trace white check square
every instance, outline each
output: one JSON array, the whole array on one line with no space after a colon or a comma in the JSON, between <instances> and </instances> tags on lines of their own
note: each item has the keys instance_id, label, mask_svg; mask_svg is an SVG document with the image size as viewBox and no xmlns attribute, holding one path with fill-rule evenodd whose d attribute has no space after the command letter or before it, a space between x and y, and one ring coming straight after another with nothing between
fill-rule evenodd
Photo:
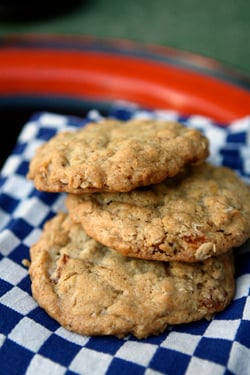
<instances>
[{"instance_id":1,"label":"white check square","mask_svg":"<svg viewBox=\"0 0 250 375\"><path fill-rule=\"evenodd\" d=\"M161 344L161 347L168 348L172 350L180 351L181 352L186 354L191 355L193 354L201 338L199 335L194 335L172 331Z\"/></svg>"},{"instance_id":2,"label":"white check square","mask_svg":"<svg viewBox=\"0 0 250 375\"><path fill-rule=\"evenodd\" d=\"M205 337L216 338L231 340L234 340L236 334L239 326L240 324L240 320L238 319L236 320L212 320L208 326L204 334Z\"/></svg>"},{"instance_id":3,"label":"white check square","mask_svg":"<svg viewBox=\"0 0 250 375\"><path fill-rule=\"evenodd\" d=\"M157 349L157 346L155 346L151 344L143 343L132 341L126 341L117 352L115 356L122 359L127 360L127 361L137 363L145 367L148 365L151 360Z\"/></svg>"},{"instance_id":4,"label":"white check square","mask_svg":"<svg viewBox=\"0 0 250 375\"><path fill-rule=\"evenodd\" d=\"M190 361L189 365L186 371L185 375L194 375L198 374L207 375L224 375L225 371L225 370L224 366L199 358L195 357L192 357Z\"/></svg>"},{"instance_id":5,"label":"white check square","mask_svg":"<svg viewBox=\"0 0 250 375\"><path fill-rule=\"evenodd\" d=\"M82 348L78 353L72 362L69 367L69 369L77 373L82 374L93 374L104 375L109 366L111 362L113 357L110 355L105 353L99 352L86 348Z\"/></svg>"},{"instance_id":6,"label":"white check square","mask_svg":"<svg viewBox=\"0 0 250 375\"><path fill-rule=\"evenodd\" d=\"M49 330L27 317L24 317L15 327L10 333L9 338L24 347L36 353L52 333Z\"/></svg>"},{"instance_id":7,"label":"white check square","mask_svg":"<svg viewBox=\"0 0 250 375\"><path fill-rule=\"evenodd\" d=\"M13 261L8 258L3 258L0 262L0 278L8 282L13 285L17 285L27 274L27 270Z\"/></svg>"},{"instance_id":8,"label":"white check square","mask_svg":"<svg viewBox=\"0 0 250 375\"><path fill-rule=\"evenodd\" d=\"M13 288L0 298L0 302L14 310L24 315L28 313L36 307L37 305L33 298L26 292L17 287L13 287Z\"/></svg>"},{"instance_id":9,"label":"white check square","mask_svg":"<svg viewBox=\"0 0 250 375\"><path fill-rule=\"evenodd\" d=\"M66 371L66 368L38 354L36 354L31 361L28 368L25 375L64 375Z\"/></svg>"}]
</instances>

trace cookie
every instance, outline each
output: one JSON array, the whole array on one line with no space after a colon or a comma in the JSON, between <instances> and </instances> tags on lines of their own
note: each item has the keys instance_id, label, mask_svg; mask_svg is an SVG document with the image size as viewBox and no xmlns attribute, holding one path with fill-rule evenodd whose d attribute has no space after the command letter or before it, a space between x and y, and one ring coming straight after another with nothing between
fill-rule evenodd
<instances>
[{"instance_id":1,"label":"cookie","mask_svg":"<svg viewBox=\"0 0 250 375\"><path fill-rule=\"evenodd\" d=\"M31 248L31 264L29 270L32 283L32 293L34 298L43 309L66 329L85 335L114 335L120 337L132 334L139 338L144 338L150 335L156 335L164 331L169 324L185 323L211 317L216 312L223 310L232 301L235 291L234 266L232 252L201 262L192 263L148 261L123 256L115 251L100 244L86 234L80 225L72 222L66 213L59 212L54 218L47 222L40 238Z\"/></svg>"},{"instance_id":2,"label":"cookie","mask_svg":"<svg viewBox=\"0 0 250 375\"><path fill-rule=\"evenodd\" d=\"M114 120L104 120L98 124L93 123L73 132L63 132L56 135L49 141L41 146L31 161L27 177L33 181L36 188L40 191L77 193L106 191L113 192L128 192L139 186L143 186L163 181L167 177L175 175L188 163L197 163L205 159L208 155L208 139L197 130L185 127L179 123L153 120L132 120L125 122Z\"/></svg>"},{"instance_id":3,"label":"cookie","mask_svg":"<svg viewBox=\"0 0 250 375\"><path fill-rule=\"evenodd\" d=\"M184 172L159 184L137 189L128 193L105 193L85 194L77 196L69 194L66 199L66 205L73 220L81 223L87 233L98 241L118 251L126 256L166 261L179 261L196 262L226 252L231 248L241 246L250 237L250 189L233 171L224 167L216 167L206 163L199 166L187 168Z\"/></svg>"}]
</instances>

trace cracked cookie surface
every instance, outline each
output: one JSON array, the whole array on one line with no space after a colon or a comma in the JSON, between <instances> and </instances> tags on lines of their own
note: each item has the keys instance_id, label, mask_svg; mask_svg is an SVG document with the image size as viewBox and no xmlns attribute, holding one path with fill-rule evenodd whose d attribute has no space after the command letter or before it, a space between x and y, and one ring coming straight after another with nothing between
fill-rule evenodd
<instances>
[{"instance_id":1,"label":"cracked cookie surface","mask_svg":"<svg viewBox=\"0 0 250 375\"><path fill-rule=\"evenodd\" d=\"M169 261L175 260L193 262L205 259L226 252L231 248L241 246L250 237L250 189L233 171L227 168L211 166L208 162L201 165L188 168L177 176L167 179L162 183L138 189L128 193L102 193L75 195L69 194L66 199L66 205L73 220L81 223L87 233L98 241L118 251L124 255L146 259Z\"/></svg>"},{"instance_id":2,"label":"cracked cookie surface","mask_svg":"<svg viewBox=\"0 0 250 375\"><path fill-rule=\"evenodd\" d=\"M99 123L89 124L76 131L59 133L39 148L30 163L27 177L33 181L36 188L41 191L78 193L99 191L122 192L130 191L137 187L161 182L166 178L177 174L188 163L198 163L208 157L208 139L197 130L189 128L175 122L148 120L132 120L125 122L114 120L104 120Z\"/></svg>"},{"instance_id":3,"label":"cracked cookie surface","mask_svg":"<svg viewBox=\"0 0 250 375\"><path fill-rule=\"evenodd\" d=\"M205 318L210 318L213 313L223 310L232 301L235 290L234 267L232 252L201 262L192 263L147 261L123 256L111 249L104 246L87 236L80 225L72 223L68 214L59 212L55 217L47 222L39 240L30 249L31 261L29 272L32 283L32 293L34 298L47 313L67 329L85 335L115 335L119 337L132 334L139 338L143 338L163 332L169 324L185 323Z\"/></svg>"}]
</instances>

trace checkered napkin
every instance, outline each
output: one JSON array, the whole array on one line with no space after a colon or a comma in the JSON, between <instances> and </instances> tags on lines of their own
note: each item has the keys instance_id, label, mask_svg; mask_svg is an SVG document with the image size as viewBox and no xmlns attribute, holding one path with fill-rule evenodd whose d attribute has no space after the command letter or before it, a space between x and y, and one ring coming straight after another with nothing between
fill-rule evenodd
<instances>
[{"instance_id":1,"label":"checkered napkin","mask_svg":"<svg viewBox=\"0 0 250 375\"><path fill-rule=\"evenodd\" d=\"M64 194L43 193L35 190L33 184L25 178L29 162L36 148L59 131L67 129L74 130L89 121L98 121L101 116L97 111L93 110L83 119L50 113L38 113L33 115L20 134L15 148L3 167L0 178L0 375L45 375L80 374L89 375L117 374L156 375L162 374L187 375L220 375L225 374L250 375L250 242L236 250L236 268L237 288L234 300L226 310L217 314L211 322L203 321L170 327L161 335L141 340L131 337L120 339L113 337L87 337L72 333L63 328L40 308L31 296L30 280L27 269L22 264L22 260L29 257L29 248L40 236L44 222L56 214L60 209L64 209ZM173 111L148 111L132 105L118 105L112 109L109 116L125 120L136 117L146 117L178 120L185 124L202 130L210 140L211 157L210 161L216 165L227 165L234 169L246 182L250 182L250 117L242 118L226 127L216 124L210 119L199 116L185 117Z\"/></svg>"}]
</instances>

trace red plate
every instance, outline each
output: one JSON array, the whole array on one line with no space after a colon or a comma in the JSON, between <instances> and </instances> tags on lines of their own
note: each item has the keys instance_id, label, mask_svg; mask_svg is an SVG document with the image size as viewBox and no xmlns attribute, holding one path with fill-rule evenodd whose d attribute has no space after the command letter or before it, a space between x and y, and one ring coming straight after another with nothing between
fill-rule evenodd
<instances>
[{"instance_id":1,"label":"red plate","mask_svg":"<svg viewBox=\"0 0 250 375\"><path fill-rule=\"evenodd\" d=\"M173 109L187 115L194 114L206 115L217 121L226 123L249 114L250 110L250 79L226 68L215 61L199 56L160 46L148 46L127 41L101 40L93 38L72 36L13 35L0 38L0 105L11 107L11 103L41 103L45 104L51 102L71 107L82 106L87 102L106 105L118 100L124 100L132 102L151 108Z\"/></svg>"}]
</instances>

